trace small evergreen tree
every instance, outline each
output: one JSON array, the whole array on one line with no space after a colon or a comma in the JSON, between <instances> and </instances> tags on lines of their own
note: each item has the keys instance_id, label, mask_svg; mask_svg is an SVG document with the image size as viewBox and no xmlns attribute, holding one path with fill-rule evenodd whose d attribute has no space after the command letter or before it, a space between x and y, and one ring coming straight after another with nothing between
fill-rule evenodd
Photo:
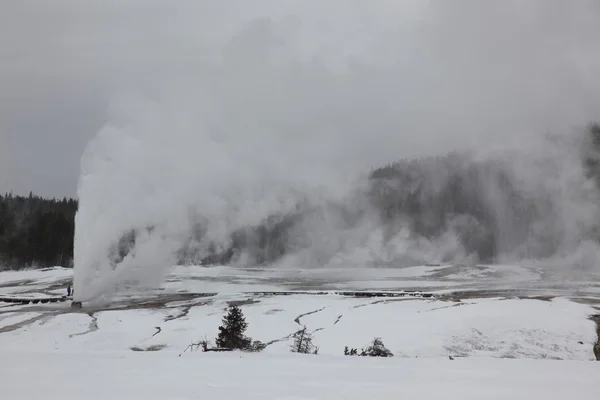
<instances>
[{"instance_id":1,"label":"small evergreen tree","mask_svg":"<svg viewBox=\"0 0 600 400\"><path fill-rule=\"evenodd\" d=\"M238 349L249 349L251 345L251 339L245 336L244 333L248 325L242 312L238 306L234 306L229 309L229 313L222 319L222 326L219 327L219 333L215 343L219 348Z\"/></svg>"},{"instance_id":2,"label":"small evergreen tree","mask_svg":"<svg viewBox=\"0 0 600 400\"><path fill-rule=\"evenodd\" d=\"M381 338L375 338L372 343L361 352L361 356L382 357L393 357L393 353L385 347Z\"/></svg>"},{"instance_id":3,"label":"small evergreen tree","mask_svg":"<svg viewBox=\"0 0 600 400\"><path fill-rule=\"evenodd\" d=\"M319 349L312 343L313 337L311 333L307 332L307 328L305 327L294 334L294 342L291 346L291 351L296 353L307 354L317 354Z\"/></svg>"},{"instance_id":4,"label":"small evergreen tree","mask_svg":"<svg viewBox=\"0 0 600 400\"><path fill-rule=\"evenodd\" d=\"M348 348L348 346L345 346L344 353L344 355L349 356L357 356L358 354L358 350L355 348Z\"/></svg>"}]
</instances>

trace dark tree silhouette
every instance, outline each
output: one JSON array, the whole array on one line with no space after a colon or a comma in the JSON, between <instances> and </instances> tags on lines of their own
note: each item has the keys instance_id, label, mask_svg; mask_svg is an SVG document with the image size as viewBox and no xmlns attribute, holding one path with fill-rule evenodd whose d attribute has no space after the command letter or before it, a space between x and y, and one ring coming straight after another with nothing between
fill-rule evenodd
<instances>
[{"instance_id":1,"label":"dark tree silhouette","mask_svg":"<svg viewBox=\"0 0 600 400\"><path fill-rule=\"evenodd\" d=\"M74 219L77 208L77 202L72 199L44 199L31 193L28 197L7 195L0 195L0 268L17 269L32 266L46 267L58 265L67 267L72 265L73 251Z\"/></svg>"},{"instance_id":2,"label":"dark tree silhouette","mask_svg":"<svg viewBox=\"0 0 600 400\"><path fill-rule=\"evenodd\" d=\"M219 333L216 341L216 345L221 348L236 349L241 349L243 350L250 349L252 340L244 335L248 325L242 312L238 306L232 306L229 310L228 314L222 319L222 326L219 327Z\"/></svg>"}]
</instances>

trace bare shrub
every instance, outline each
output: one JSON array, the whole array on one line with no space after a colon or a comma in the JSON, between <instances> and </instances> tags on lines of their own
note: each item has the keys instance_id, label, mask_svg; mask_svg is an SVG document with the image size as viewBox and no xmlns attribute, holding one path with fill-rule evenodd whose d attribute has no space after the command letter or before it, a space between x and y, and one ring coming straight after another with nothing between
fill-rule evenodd
<instances>
[{"instance_id":1,"label":"bare shrub","mask_svg":"<svg viewBox=\"0 0 600 400\"><path fill-rule=\"evenodd\" d=\"M291 346L291 351L296 353L307 354L318 354L319 348L313 344L313 335L307 331L306 325L304 328L299 330L293 335L294 339L294 342Z\"/></svg>"}]
</instances>

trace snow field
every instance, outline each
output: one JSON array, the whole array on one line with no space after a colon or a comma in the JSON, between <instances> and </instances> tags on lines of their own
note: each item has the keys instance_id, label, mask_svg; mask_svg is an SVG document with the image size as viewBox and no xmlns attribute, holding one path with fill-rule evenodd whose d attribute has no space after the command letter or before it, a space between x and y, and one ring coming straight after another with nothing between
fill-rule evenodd
<instances>
[{"instance_id":1,"label":"snow field","mask_svg":"<svg viewBox=\"0 0 600 400\"><path fill-rule=\"evenodd\" d=\"M264 352L268 354L287 354L292 340L291 335L305 325L313 335L321 355L343 355L344 346L362 348L375 337L381 337L388 348L398 357L473 357L593 360L592 346L596 339L595 324L586 318L595 311L591 307L563 299L549 301L493 298L453 302L417 299L356 299L332 295L320 296L291 295L253 298L240 295L207 298L193 307L179 303L159 309L110 310L91 313L59 313L26 326L0 335L0 351L61 351L74 352L103 351L127 351L132 347L165 346L164 352L181 352L191 343L206 338L213 343L226 310L231 301L241 302L249 327L246 333L255 340L270 344ZM0 327L30 317L7 316L15 321L0 321Z\"/></svg>"},{"instance_id":2,"label":"snow field","mask_svg":"<svg viewBox=\"0 0 600 400\"><path fill-rule=\"evenodd\" d=\"M404 359L400 358L374 359L359 357L335 357L331 356L242 354L187 353L179 357L167 352L141 353L128 352L80 353L23 353L4 354L0 366L3 398L62 400L120 400L166 400L192 399L247 400L335 400L442 398L446 400L470 400L527 399L562 400L575 397L580 400L598 399L597 378L600 371L600 363L586 363L570 361L483 359Z\"/></svg>"},{"instance_id":3,"label":"snow field","mask_svg":"<svg viewBox=\"0 0 600 400\"><path fill-rule=\"evenodd\" d=\"M270 296L243 294L247 290L287 290L297 283L315 282L340 288L392 287L405 278L433 289L454 280L454 289L468 281L483 287L493 281L510 286L500 268L487 267L472 271L451 267L417 267L400 271L376 269L363 276L334 271L255 271L226 268L177 267L162 290L144 294L152 304L133 305L139 299L120 296L120 309L102 307L73 310L68 303L28 305L0 305L0 393L4 399L144 399L221 399L334 400L419 398L426 395L446 400L493 399L597 399L600 363L592 362L596 328L589 316L600 313L594 307L559 297L549 300L520 299L515 297L465 298L460 301L408 298L354 298L335 295L300 295ZM222 317L231 303L240 304L249 325L247 335L270 345L261 353L209 353L185 351L189 344L205 338L214 343ZM0 272L0 294L32 297L60 291L70 278L70 270L57 268L44 271ZM396 357L386 359L343 356L344 345L360 349L374 338L379 336ZM290 354L291 335L304 326L313 334L319 355ZM177 301L161 300L173 293L186 292L219 292L216 296ZM525 283L536 278L531 270L515 267L504 271ZM431 274L444 272L446 277L436 281ZM337 283L331 281L338 273L342 276Z\"/></svg>"}]
</instances>

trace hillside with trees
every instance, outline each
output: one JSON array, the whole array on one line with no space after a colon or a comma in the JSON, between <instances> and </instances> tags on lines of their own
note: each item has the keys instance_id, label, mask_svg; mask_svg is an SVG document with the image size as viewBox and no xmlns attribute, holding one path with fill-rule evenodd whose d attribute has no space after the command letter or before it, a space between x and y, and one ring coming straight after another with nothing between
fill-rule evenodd
<instances>
[{"instance_id":1,"label":"hillside with trees","mask_svg":"<svg viewBox=\"0 0 600 400\"><path fill-rule=\"evenodd\" d=\"M352 247L365 247L371 254L370 262L377 265L398 266L418 265L423 263L454 262L461 256L473 262L498 263L501 257L512 259L543 259L577 252L582 243L600 243L600 189L600 124L591 124L577 136L549 136L535 148L514 149L486 155L464 152L403 160L372 170L367 187L359 189L342 203L306 204L292 215L273 215L259 226L246 228L233 234L230 248L220 252L210 252L203 260L210 263L229 263L239 261L261 264L276 262L292 254L303 254L293 262L320 266L343 254L352 253ZM370 248L374 230L382 231L378 237L379 249ZM386 255L385 246L392 247L395 240L401 247L409 243L412 248L391 249ZM194 240L201 242L201 235Z\"/></svg>"}]
</instances>

